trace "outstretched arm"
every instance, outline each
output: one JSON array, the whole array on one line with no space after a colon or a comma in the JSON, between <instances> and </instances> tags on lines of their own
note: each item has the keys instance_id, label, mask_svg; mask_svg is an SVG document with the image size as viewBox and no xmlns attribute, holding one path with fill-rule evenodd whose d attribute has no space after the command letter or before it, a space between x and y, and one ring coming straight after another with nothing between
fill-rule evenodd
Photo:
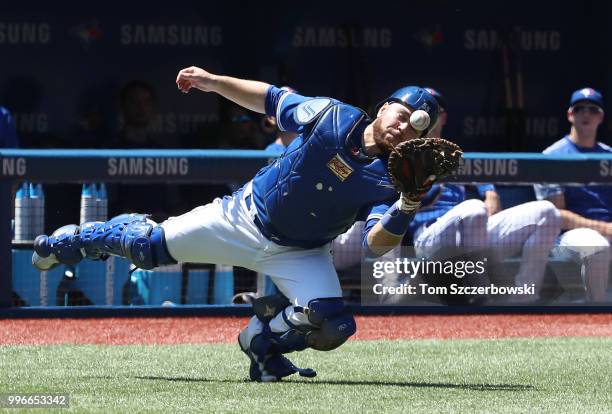
<instances>
[{"instance_id":1,"label":"outstretched arm","mask_svg":"<svg viewBox=\"0 0 612 414\"><path fill-rule=\"evenodd\" d=\"M420 206L420 202L412 200L406 196L402 195L398 201L390 205L384 203L373 207L368 216L364 230L363 239L363 247L367 256L381 256L400 244L410 224L416 213L417 208Z\"/></svg>"},{"instance_id":2,"label":"outstretched arm","mask_svg":"<svg viewBox=\"0 0 612 414\"><path fill-rule=\"evenodd\" d=\"M367 246L372 254L377 257L383 255L392 249L400 243L404 235L397 235L390 232L378 221L369 231L366 236L367 240Z\"/></svg>"},{"instance_id":3,"label":"outstretched arm","mask_svg":"<svg viewBox=\"0 0 612 414\"><path fill-rule=\"evenodd\" d=\"M263 82L240 79L227 76L216 75L198 67L192 66L179 71L176 81L178 87L182 92L187 93L193 88L206 92L215 92L228 99L245 108L258 113L265 113L265 105L266 95L270 85Z\"/></svg>"}]
</instances>

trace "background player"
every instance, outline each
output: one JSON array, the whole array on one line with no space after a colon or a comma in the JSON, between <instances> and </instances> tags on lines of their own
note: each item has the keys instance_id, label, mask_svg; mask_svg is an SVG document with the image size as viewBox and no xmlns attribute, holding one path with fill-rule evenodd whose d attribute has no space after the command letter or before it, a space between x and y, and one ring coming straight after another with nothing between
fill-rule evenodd
<instances>
[{"instance_id":1,"label":"background player","mask_svg":"<svg viewBox=\"0 0 612 414\"><path fill-rule=\"evenodd\" d=\"M478 187L479 194L484 197L484 202L478 199L466 200L465 186L446 184L435 184L424 200L431 199L430 204L421 206L411 224L407 237L411 237L415 248L424 249L427 256L436 256L439 249L448 246L460 248L461 253L486 250L490 245L489 254L493 253L496 262L520 252L522 260L514 282L518 286L535 284L537 295L518 295L511 300L524 302L538 300L549 253L560 230L560 217L558 211L550 202L540 201L527 203L502 211L499 197L493 185L483 185ZM440 106L439 123L429 132L430 136L440 137L447 121L446 100L437 90L426 88L436 98Z\"/></svg>"},{"instance_id":2,"label":"background player","mask_svg":"<svg viewBox=\"0 0 612 414\"><path fill-rule=\"evenodd\" d=\"M19 148L19 142L14 121L10 111L7 108L0 106L0 148Z\"/></svg>"},{"instance_id":3,"label":"background player","mask_svg":"<svg viewBox=\"0 0 612 414\"><path fill-rule=\"evenodd\" d=\"M429 130L414 130L409 121L414 110L426 110L432 128L438 119L437 101L421 87L401 88L378 107L377 119L372 120L361 110L329 98L307 98L264 83L211 74L201 68L191 67L179 71L177 85L181 91L188 92L193 88L208 92L215 92L250 110L276 117L279 128L301 134L289 145L282 157L260 170L254 178L234 194L168 220L159 225L138 214L118 216L106 223L93 222L62 227L49 237L42 235L35 242L34 264L40 268L48 268L59 262L70 264L80 261L84 255L91 259L101 259L110 254L125 256L137 266L147 269L177 261L193 263L222 263L244 267L270 275L284 296L263 297L253 303L255 315L238 338L241 348L251 359L250 378L259 381L273 381L296 372L311 377L315 372L296 368L283 354L308 348L327 351L343 344L356 330L354 319L345 311L339 282L331 258L329 242L374 209L381 214L365 236L364 247L370 254L382 254L400 242L417 207L419 194L401 194L399 200L387 172L387 157L391 148L401 142L425 135ZM417 184L425 190L435 177L427 177L427 181Z\"/></svg>"},{"instance_id":4,"label":"background player","mask_svg":"<svg viewBox=\"0 0 612 414\"><path fill-rule=\"evenodd\" d=\"M612 186L581 186L535 185L537 198L550 200L561 212L563 233L557 241L559 248L555 249L556 254L581 264L581 274L586 288L587 298L594 301L602 301L606 299L611 256L610 245L612 238ZM612 153L612 147L597 141L597 130L604 117L604 107L601 93L591 88L584 88L575 91L571 97L567 118L571 125L570 133L544 150L545 154Z\"/></svg>"}]
</instances>

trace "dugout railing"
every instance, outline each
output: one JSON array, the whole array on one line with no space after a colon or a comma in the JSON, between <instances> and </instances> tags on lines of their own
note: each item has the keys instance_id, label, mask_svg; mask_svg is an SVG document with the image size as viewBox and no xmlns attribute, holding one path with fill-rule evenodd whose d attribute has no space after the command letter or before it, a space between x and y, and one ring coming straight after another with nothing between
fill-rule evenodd
<instances>
[{"instance_id":1,"label":"dugout railing","mask_svg":"<svg viewBox=\"0 0 612 414\"><path fill-rule=\"evenodd\" d=\"M1 149L0 154L0 285L0 308L8 312L13 305L12 296L12 241L11 219L14 213L13 206L15 182L29 181L45 183L75 183L92 182L149 183L154 182L177 183L243 183L278 155L256 150L25 150ZM574 156L554 156L526 153L467 153L459 170L446 181L467 184L491 183L500 185L529 186L535 183L561 183L575 186L612 184L612 154L589 154ZM509 198L509 203L516 203L526 192L521 190Z\"/></svg>"}]
</instances>

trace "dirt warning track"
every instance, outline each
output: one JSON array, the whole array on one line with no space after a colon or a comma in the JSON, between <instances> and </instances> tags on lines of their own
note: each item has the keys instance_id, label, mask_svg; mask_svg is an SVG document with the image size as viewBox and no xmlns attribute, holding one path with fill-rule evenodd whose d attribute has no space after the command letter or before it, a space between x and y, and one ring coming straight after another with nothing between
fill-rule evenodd
<instances>
[{"instance_id":1,"label":"dirt warning track","mask_svg":"<svg viewBox=\"0 0 612 414\"><path fill-rule=\"evenodd\" d=\"M0 345L25 345L73 343L78 344L106 344L125 345L130 344L233 343L241 329L246 325L248 318L240 317L166 317L158 318L24 319L0 319ZM494 339L516 337L612 337L612 314L566 314L562 315L459 315L431 316L427 315L411 316L356 316L358 330L353 340L404 339L457 339L480 338Z\"/></svg>"}]
</instances>

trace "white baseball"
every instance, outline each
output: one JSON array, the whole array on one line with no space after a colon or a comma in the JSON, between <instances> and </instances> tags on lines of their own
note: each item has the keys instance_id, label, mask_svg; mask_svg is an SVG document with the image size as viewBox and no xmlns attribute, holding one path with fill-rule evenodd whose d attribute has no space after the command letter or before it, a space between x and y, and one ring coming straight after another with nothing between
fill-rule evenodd
<instances>
[{"instance_id":1,"label":"white baseball","mask_svg":"<svg viewBox=\"0 0 612 414\"><path fill-rule=\"evenodd\" d=\"M411 114L410 119L410 123L413 128L418 131L423 131L429 126L430 122L430 116L426 111L422 110L416 110Z\"/></svg>"}]
</instances>

